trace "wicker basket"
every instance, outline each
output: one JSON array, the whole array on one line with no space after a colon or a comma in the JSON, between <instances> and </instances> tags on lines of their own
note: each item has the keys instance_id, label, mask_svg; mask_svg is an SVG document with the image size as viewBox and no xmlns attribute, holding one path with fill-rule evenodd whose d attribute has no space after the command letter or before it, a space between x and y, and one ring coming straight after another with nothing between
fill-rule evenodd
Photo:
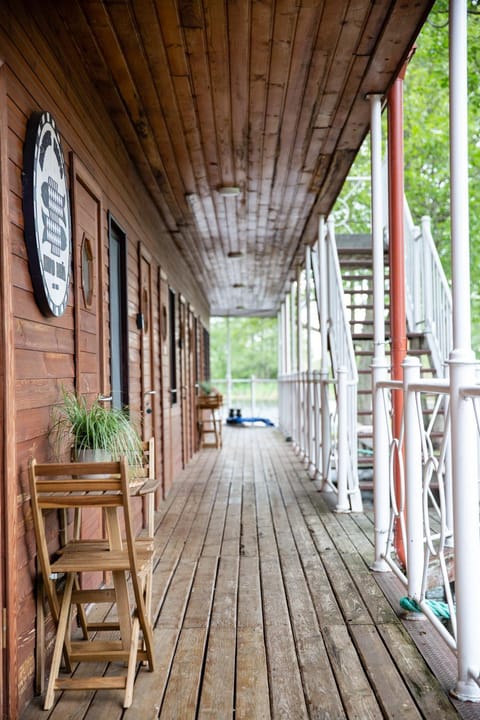
<instances>
[{"instance_id":1,"label":"wicker basket","mask_svg":"<svg viewBox=\"0 0 480 720\"><path fill-rule=\"evenodd\" d=\"M202 409L215 409L220 408L223 404L223 396L219 393L208 395L198 395L196 402L197 408Z\"/></svg>"}]
</instances>

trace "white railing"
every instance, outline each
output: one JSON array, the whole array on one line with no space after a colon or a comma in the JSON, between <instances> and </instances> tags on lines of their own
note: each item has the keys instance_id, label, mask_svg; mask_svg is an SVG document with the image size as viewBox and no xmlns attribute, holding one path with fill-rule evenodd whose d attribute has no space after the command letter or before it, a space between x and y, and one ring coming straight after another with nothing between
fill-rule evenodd
<instances>
[{"instance_id":1,"label":"white railing","mask_svg":"<svg viewBox=\"0 0 480 720\"><path fill-rule=\"evenodd\" d=\"M312 265L320 322L325 315L328 317L328 337L332 376L328 377L323 372L320 382L319 396L323 399L323 406L321 424L324 447L322 467L321 471L324 483L334 490L342 493L338 503L337 509L361 511L362 503L358 480L357 455L357 394L358 376L350 328L345 304L342 280L335 239L333 219L328 220L326 237L318 241L324 243L324 263L317 255L317 251L312 251ZM320 304L322 282L326 284L327 313L323 313ZM344 493L342 476L346 473L346 495ZM333 470L336 471L336 484L333 480ZM335 408L332 413L330 406Z\"/></svg>"},{"instance_id":2,"label":"white railing","mask_svg":"<svg viewBox=\"0 0 480 720\"><path fill-rule=\"evenodd\" d=\"M453 346L452 333L452 301L451 292L431 232L430 217L423 217L421 227L414 225L407 201L405 200L404 220L405 232L406 278L406 299L407 321L410 332L424 332L431 354L432 364L438 377L445 376L446 361Z\"/></svg>"},{"instance_id":3,"label":"white railing","mask_svg":"<svg viewBox=\"0 0 480 720\"><path fill-rule=\"evenodd\" d=\"M464 474L452 479L451 419L450 406L455 399L455 405L468 414L466 428L480 436L480 384L456 387L448 378L421 381L419 358L407 357L404 363L404 381L379 381L375 389L386 430L386 446L374 451L389 454L389 478L377 477L375 483L388 483L389 491L383 497L389 497L388 507L375 506L375 524L382 524L388 516L388 533L383 548L376 548L376 557L381 556L405 585L405 597L400 600L402 607L413 612L423 612L450 648L457 652L458 678L467 676L480 685L480 647L468 647L470 638L480 634L478 570L478 558L476 554L480 524L476 457L464 458ZM394 437L391 428L391 392L403 392L404 412L400 437ZM463 542L463 537L469 533L473 542ZM425 403L430 403L430 413L425 413ZM381 536L376 536L376 542L384 542ZM455 595L451 590L455 580ZM475 662L471 660L473 651Z\"/></svg>"},{"instance_id":4,"label":"white railing","mask_svg":"<svg viewBox=\"0 0 480 720\"><path fill-rule=\"evenodd\" d=\"M252 375L250 378L212 379L211 383L224 397L222 413L226 419L231 409L235 412L240 411L243 417L253 418L258 417L267 419L277 425L279 416L279 408L278 383L276 378L259 378Z\"/></svg>"},{"instance_id":5,"label":"white railing","mask_svg":"<svg viewBox=\"0 0 480 720\"><path fill-rule=\"evenodd\" d=\"M353 509L357 510L358 498L354 497L349 481L350 461L348 430L349 425L348 410L348 393L347 376L344 368L339 368L337 381L324 380L319 371L295 373L279 377L279 404L280 412L279 427L297 448L309 448L305 461L309 468L311 477L322 481L322 489L334 491L337 495L336 512L347 512ZM336 390L334 397L329 402L329 392L334 385ZM328 433L324 429L325 420L328 425ZM301 407L301 422L300 415L296 410Z\"/></svg>"}]
</instances>

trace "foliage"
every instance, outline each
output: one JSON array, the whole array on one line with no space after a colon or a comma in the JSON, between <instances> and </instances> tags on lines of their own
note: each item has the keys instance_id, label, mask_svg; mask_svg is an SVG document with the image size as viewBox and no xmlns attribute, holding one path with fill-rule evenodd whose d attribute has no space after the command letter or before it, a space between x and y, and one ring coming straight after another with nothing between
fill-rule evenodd
<instances>
[{"instance_id":1,"label":"foliage","mask_svg":"<svg viewBox=\"0 0 480 720\"><path fill-rule=\"evenodd\" d=\"M246 318L213 318L210 326L211 352L211 378L225 378L227 374L227 358L228 336L230 337L231 374L232 378L248 378L253 375L259 378L277 378L277 322L276 318L244 317Z\"/></svg>"},{"instance_id":2,"label":"foliage","mask_svg":"<svg viewBox=\"0 0 480 720\"><path fill-rule=\"evenodd\" d=\"M450 179L449 156L449 103L448 0L437 1L417 40L415 52L409 64L404 81L404 127L405 191L414 221L418 226L422 216L427 215L431 218L433 236L446 273L450 278ZM478 86L480 67L480 13L478 0L468 0L469 126L469 152L470 238L473 343L478 351L480 343L480 291L480 160L480 94ZM369 183L355 184L359 191L352 193L353 178L366 178L370 173L369 137L367 137L334 208L337 232L368 232L370 228ZM386 113L384 113L385 130L383 135L386 139ZM348 200L353 194L354 202Z\"/></svg>"},{"instance_id":3,"label":"foliage","mask_svg":"<svg viewBox=\"0 0 480 720\"><path fill-rule=\"evenodd\" d=\"M62 394L62 403L54 407L53 414L53 420L49 435L55 448L58 457L73 447L76 458L79 452L86 449L94 449L106 450L112 454L112 459L116 460L125 455L131 465L142 463L142 449L141 440L126 411L122 409L108 408L103 405L97 397L89 407L85 397L63 389Z\"/></svg>"}]
</instances>

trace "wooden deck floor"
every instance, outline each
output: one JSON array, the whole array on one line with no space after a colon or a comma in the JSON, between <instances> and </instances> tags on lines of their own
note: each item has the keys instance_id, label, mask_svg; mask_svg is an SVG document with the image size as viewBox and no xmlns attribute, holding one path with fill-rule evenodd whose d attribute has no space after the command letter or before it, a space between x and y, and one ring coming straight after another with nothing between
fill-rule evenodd
<instances>
[{"instance_id":1,"label":"wooden deck floor","mask_svg":"<svg viewBox=\"0 0 480 720\"><path fill-rule=\"evenodd\" d=\"M156 544L158 556L154 585L156 672L139 669L132 708L122 711L122 691L67 692L50 712L41 711L41 698L35 699L21 718L114 720L118 718L175 720L240 718L244 720L316 719L424 718L439 719L480 717L478 705L452 703L446 689L454 684L454 659L426 622L401 622L396 598L403 594L390 572L377 578L393 601L391 605L368 566L373 559L371 513L339 516L329 511L326 499L309 479L291 447L275 429L238 427L226 429L223 450L203 450L178 480L157 518ZM438 667L440 682L431 673L406 629L410 626L425 656Z\"/></svg>"}]
</instances>

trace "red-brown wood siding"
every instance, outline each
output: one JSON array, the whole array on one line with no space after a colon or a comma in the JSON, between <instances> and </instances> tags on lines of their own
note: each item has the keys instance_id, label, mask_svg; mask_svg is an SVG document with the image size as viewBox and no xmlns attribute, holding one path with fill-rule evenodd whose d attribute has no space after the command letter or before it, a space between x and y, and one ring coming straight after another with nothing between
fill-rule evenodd
<instances>
[{"instance_id":1,"label":"red-brown wood siding","mask_svg":"<svg viewBox=\"0 0 480 720\"><path fill-rule=\"evenodd\" d=\"M7 8L0 6L0 44L6 65L1 69L0 92L5 87L0 113L1 141L0 150L2 257L0 303L3 321L1 328L2 400L0 411L3 433L0 448L3 471L0 537L2 557L8 557L7 582L0 589L8 614L8 684L1 690L0 701L8 704L10 715L17 717L33 693L35 662L35 548L26 475L27 459L33 455L43 460L52 457L47 435L53 406L60 398L62 385L93 395L109 392L108 225L107 210L125 227L128 244L128 314L130 407L133 420L140 424L144 386L141 337L136 323L140 294L138 247L140 241L151 258L151 378L157 391L152 427L157 443L157 470L164 473L164 493L182 464L181 429L181 403L171 409L168 380L168 361L161 339L161 307L165 299L158 287L158 266L165 268L170 286L189 301L202 322L207 322L207 304L179 255L101 105L80 65L73 67L57 56L58 43L45 23L41 31L20 7L15 18L9 17ZM72 210L74 218L73 251L77 273L72 273L68 307L62 317L43 317L34 300L23 234L22 188L23 150L27 121L32 111L40 109L50 110L56 121L69 174ZM91 238L95 259L95 289L91 308L85 307L79 272L81 243L85 233ZM56 542L58 527L53 517L49 529L52 549ZM47 625L46 643L51 644L52 628Z\"/></svg>"}]
</instances>

